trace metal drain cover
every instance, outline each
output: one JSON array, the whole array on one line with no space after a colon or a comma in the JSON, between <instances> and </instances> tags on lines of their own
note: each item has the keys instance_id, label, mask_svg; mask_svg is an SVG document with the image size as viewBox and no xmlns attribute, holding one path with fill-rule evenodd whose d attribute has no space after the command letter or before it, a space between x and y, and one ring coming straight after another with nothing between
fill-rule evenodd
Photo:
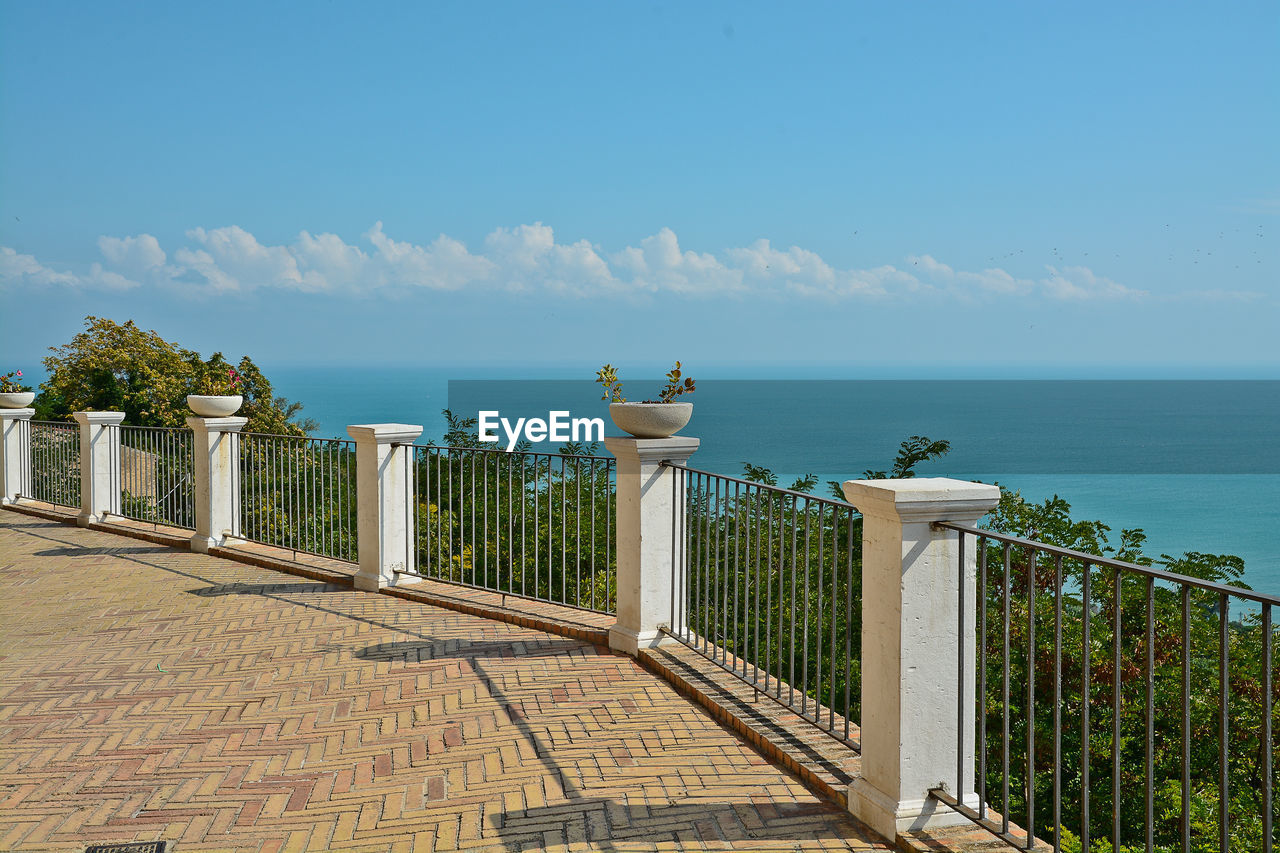
<instances>
[{"instance_id":1,"label":"metal drain cover","mask_svg":"<svg viewBox=\"0 0 1280 853\"><path fill-rule=\"evenodd\" d=\"M152 842L138 842L92 845L86 848L85 853L172 853L176 849L170 846L170 841L154 841Z\"/></svg>"}]
</instances>

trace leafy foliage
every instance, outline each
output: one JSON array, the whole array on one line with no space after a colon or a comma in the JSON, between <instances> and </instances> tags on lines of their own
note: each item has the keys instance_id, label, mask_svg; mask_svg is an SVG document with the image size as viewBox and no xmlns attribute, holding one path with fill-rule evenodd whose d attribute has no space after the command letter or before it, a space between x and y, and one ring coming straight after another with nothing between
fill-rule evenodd
<instances>
[{"instance_id":1,"label":"leafy foliage","mask_svg":"<svg viewBox=\"0 0 1280 853\"><path fill-rule=\"evenodd\" d=\"M7 393L23 392L31 390L30 386L24 385L17 380L21 379L23 375L21 370L14 370L0 376L0 392Z\"/></svg>"},{"instance_id":2,"label":"leafy foliage","mask_svg":"<svg viewBox=\"0 0 1280 853\"><path fill-rule=\"evenodd\" d=\"M249 419L246 431L303 436L317 427L311 420L297 421L302 405L274 395L271 384L247 355L234 366L219 352L204 360L196 353L169 342L153 331L144 331L131 321L120 324L106 318L86 317L86 329L67 344L54 348L44 362L48 375L35 402L38 420L69 420L72 412L81 410L124 411L126 423L142 426L183 427L188 413L185 396L202 391L211 376L228 376L232 371L241 378L240 391L246 399L240 413Z\"/></svg>"},{"instance_id":3,"label":"leafy foliage","mask_svg":"<svg viewBox=\"0 0 1280 853\"><path fill-rule=\"evenodd\" d=\"M950 442L945 440L932 441L928 437L916 435L902 442L893 466L891 472L866 470L863 474L863 479L910 478L915 476L914 468L917 464L943 456L950 451Z\"/></svg>"},{"instance_id":4,"label":"leafy foliage","mask_svg":"<svg viewBox=\"0 0 1280 853\"><path fill-rule=\"evenodd\" d=\"M644 400L643 403L673 403L682 395L694 392L696 388L694 380L682 374L681 362L677 360L672 370L666 374L667 384L660 390L658 400ZM610 364L605 364L596 374L596 382L603 386L604 392L601 399L613 403L627 402L622 392L622 384L614 367Z\"/></svg>"},{"instance_id":5,"label":"leafy foliage","mask_svg":"<svg viewBox=\"0 0 1280 853\"><path fill-rule=\"evenodd\" d=\"M677 360L673 369L666 374L667 383L660 391L658 401L643 401L647 403L652 402L669 403L674 402L682 395L694 392L696 388L694 380L690 377L684 377L682 382L681 362Z\"/></svg>"},{"instance_id":6,"label":"leafy foliage","mask_svg":"<svg viewBox=\"0 0 1280 853\"><path fill-rule=\"evenodd\" d=\"M604 392L601 399L611 403L627 402L622 392L622 385L617 375L616 369L610 364L606 364L596 373L596 382L603 386Z\"/></svg>"}]
</instances>

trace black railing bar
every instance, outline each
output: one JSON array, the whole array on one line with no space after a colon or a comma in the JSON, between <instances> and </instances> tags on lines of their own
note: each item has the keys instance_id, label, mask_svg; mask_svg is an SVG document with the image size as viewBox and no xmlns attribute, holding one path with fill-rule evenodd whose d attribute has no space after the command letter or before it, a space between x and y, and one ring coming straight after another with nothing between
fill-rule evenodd
<instances>
[{"instance_id":1,"label":"black railing bar","mask_svg":"<svg viewBox=\"0 0 1280 853\"><path fill-rule=\"evenodd\" d=\"M978 777L976 786L978 790L980 816L985 816L988 801L986 764L987 752L986 734L987 670L987 610L988 580L987 549L985 539L978 540L978 555L979 571L977 597L978 621L978 642L975 650L978 664L978 706L976 712L978 763Z\"/></svg>"},{"instance_id":2,"label":"black railing bar","mask_svg":"<svg viewBox=\"0 0 1280 853\"><path fill-rule=\"evenodd\" d=\"M1002 565L1001 596L1003 621L1002 664L1002 733L1001 774L1002 818L1001 829L1002 833L1008 833L1010 818L1009 814L1011 797L1010 784L1011 721L1012 707L1010 700L1011 666L1011 600L1012 590L1011 567L1011 546L1007 543L1003 549Z\"/></svg>"},{"instance_id":3,"label":"black railing bar","mask_svg":"<svg viewBox=\"0 0 1280 853\"><path fill-rule=\"evenodd\" d=\"M1272 618L1270 606L1264 604L1262 618L1262 655L1263 659L1262 674L1262 691L1264 699L1263 712L1263 733L1262 738L1264 753L1263 784L1263 829L1264 853L1272 853L1272 805L1273 793L1272 716Z\"/></svg>"},{"instance_id":4,"label":"black railing bar","mask_svg":"<svg viewBox=\"0 0 1280 853\"><path fill-rule=\"evenodd\" d=\"M853 510L857 512L856 507L846 502L822 497L808 493L796 491L728 475L719 474L689 467L665 460L659 463L663 467L678 469L749 486L763 491L790 496L814 502Z\"/></svg>"},{"instance_id":5,"label":"black railing bar","mask_svg":"<svg viewBox=\"0 0 1280 853\"><path fill-rule=\"evenodd\" d=\"M1120 764L1123 693L1122 662L1122 584L1120 568L1112 567L1114 592L1112 638L1112 786L1111 795L1112 817L1112 850L1117 851L1122 849L1121 840L1120 790L1121 770Z\"/></svg>"},{"instance_id":6,"label":"black railing bar","mask_svg":"<svg viewBox=\"0 0 1280 853\"><path fill-rule=\"evenodd\" d=\"M761 557L764 527L757 518L754 528L755 539L754 558L754 588L756 592L758 609L763 599L771 600L772 585L766 582L763 587L763 595L761 594L762 586L762 564ZM755 617L752 621L754 653L753 666L753 683L759 680L760 674L760 669L759 665L761 660L767 661L767 653L761 655L760 636L760 621L759 614L757 611ZM765 631L765 643L768 644L768 627Z\"/></svg>"},{"instance_id":7,"label":"black railing bar","mask_svg":"<svg viewBox=\"0 0 1280 853\"><path fill-rule=\"evenodd\" d=\"M1090 796L1091 732L1090 724L1092 647L1091 642L1091 627L1093 619L1088 616L1092 613L1091 591L1092 563L1086 562L1083 567L1082 590L1082 600L1084 617L1081 621L1082 629L1081 658L1081 734L1080 833L1081 849L1087 852L1090 848Z\"/></svg>"},{"instance_id":8,"label":"black railing bar","mask_svg":"<svg viewBox=\"0 0 1280 853\"><path fill-rule=\"evenodd\" d=\"M1224 593L1220 598L1220 624L1219 713L1219 782L1220 842L1222 851L1229 850L1230 842L1229 755L1229 702L1230 698L1229 669L1230 635L1229 612L1229 597Z\"/></svg>"},{"instance_id":9,"label":"black railing bar","mask_svg":"<svg viewBox=\"0 0 1280 853\"><path fill-rule=\"evenodd\" d=\"M965 696L966 663L965 656L967 628L965 617L965 605L966 573L964 543L966 538L962 536L958 538L958 565L959 569L958 588L958 638L957 695L961 697ZM958 800L964 797L964 777L967 764L964 746L966 740L965 723L965 703L962 699L957 705L957 739L956 796Z\"/></svg>"},{"instance_id":10,"label":"black railing bar","mask_svg":"<svg viewBox=\"0 0 1280 853\"><path fill-rule=\"evenodd\" d=\"M1028 832L1028 850L1034 846L1035 808L1035 676L1027 677L1026 696L1027 707L1026 712L1026 757L1027 777L1024 790ZM1027 651L1028 669L1034 672L1036 653L1036 643L1035 625L1036 609L1035 605L1037 560L1034 550L1030 555L1028 561L1027 596Z\"/></svg>"},{"instance_id":11,"label":"black railing bar","mask_svg":"<svg viewBox=\"0 0 1280 853\"><path fill-rule=\"evenodd\" d=\"M1062 845L1062 823L1061 819L1062 781L1061 777L1062 759L1062 631L1063 620L1062 599L1062 557L1055 557L1054 570L1055 589L1054 602L1054 690L1053 713L1053 842L1056 850Z\"/></svg>"},{"instance_id":12,"label":"black railing bar","mask_svg":"<svg viewBox=\"0 0 1280 853\"><path fill-rule=\"evenodd\" d=\"M1261 593L1241 587L1203 580L1152 567L1127 562L1065 548L1033 540L999 533L992 531L945 521L932 522L932 527L949 529L978 536L1013 545L1018 545L1052 555L1076 560L1100 567L1116 568L1165 581L1221 594L1225 594L1262 604L1280 604L1280 596Z\"/></svg>"},{"instance_id":13,"label":"black railing bar","mask_svg":"<svg viewBox=\"0 0 1280 853\"><path fill-rule=\"evenodd\" d=\"M942 787L929 790L930 795L942 802L953 810L977 824L1014 848L1025 849L1032 849L1034 841L1032 831L1028 830L1024 836L1019 836L1001 827L1007 823L1007 819L1002 816L1002 822L995 821L981 815L971 807L966 805ZM1035 849L1044 849L1039 845L1035 845Z\"/></svg>"},{"instance_id":14,"label":"black railing bar","mask_svg":"<svg viewBox=\"0 0 1280 853\"><path fill-rule=\"evenodd\" d=\"M1145 731L1145 820L1145 848L1148 853L1154 853L1154 749L1155 720L1154 716L1155 686L1155 613L1154 578L1148 578L1146 593L1146 662Z\"/></svg>"},{"instance_id":15,"label":"black railing bar","mask_svg":"<svg viewBox=\"0 0 1280 853\"><path fill-rule=\"evenodd\" d=\"M722 663L714 657L722 651L712 642L705 652L697 647L696 642L700 635L693 633L691 629L685 628L690 637L682 637L667 626L659 626L659 631L676 639L702 657L712 662L719 668L734 675L748 685L758 689L760 694L790 711L797 712L794 704L771 694L762 689L759 679L744 679L736 675L737 659L730 663ZM860 739L845 738L839 734L841 727L835 726L829 727L815 721L823 716L820 711L815 717L801 716L804 720L837 742L860 754L861 750Z\"/></svg>"},{"instance_id":16,"label":"black railing bar","mask_svg":"<svg viewBox=\"0 0 1280 853\"><path fill-rule=\"evenodd\" d=\"M832 573L830 585L831 595L830 626L830 655L829 659L830 683L828 708L830 712L830 725L835 726L834 710L836 703L836 673L842 668L837 665L837 619L839 563L838 542L838 513L833 510L831 547ZM848 658L846 655L844 668L846 683L848 680ZM845 631L846 637L850 629L846 622Z\"/></svg>"},{"instance_id":17,"label":"black railing bar","mask_svg":"<svg viewBox=\"0 0 1280 853\"><path fill-rule=\"evenodd\" d=\"M846 527L847 546L846 555L846 620L845 643L845 661L852 661L853 609L853 536L852 523ZM844 682L844 714L845 720L844 739L849 740L849 718L851 710L851 680L846 670L846 676ZM859 678L859 696L862 696L861 683L861 678ZM771 515L769 524L773 524Z\"/></svg>"},{"instance_id":18,"label":"black railing bar","mask_svg":"<svg viewBox=\"0 0 1280 853\"><path fill-rule=\"evenodd\" d=\"M1181 812L1182 850L1186 853L1190 853L1191 821L1191 783L1190 779L1191 699L1190 691L1192 647L1190 637L1191 587L1185 585L1182 589L1182 729L1182 783Z\"/></svg>"}]
</instances>

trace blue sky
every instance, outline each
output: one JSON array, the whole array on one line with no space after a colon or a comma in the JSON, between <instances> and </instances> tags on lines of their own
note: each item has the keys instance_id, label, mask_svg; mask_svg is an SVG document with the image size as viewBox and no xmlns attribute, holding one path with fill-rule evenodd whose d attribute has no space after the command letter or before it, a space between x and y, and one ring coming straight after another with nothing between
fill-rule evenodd
<instances>
[{"instance_id":1,"label":"blue sky","mask_svg":"<svg viewBox=\"0 0 1280 853\"><path fill-rule=\"evenodd\" d=\"M251 355L264 364L548 365L659 364L681 357L689 367L834 368L843 375L942 374L993 368L1038 373L1280 376L1280 94L1280 8L1273 4L854 4L26 3L0 2L0 365L30 369L47 348L67 341L89 313L134 320L194 349Z\"/></svg>"}]
</instances>

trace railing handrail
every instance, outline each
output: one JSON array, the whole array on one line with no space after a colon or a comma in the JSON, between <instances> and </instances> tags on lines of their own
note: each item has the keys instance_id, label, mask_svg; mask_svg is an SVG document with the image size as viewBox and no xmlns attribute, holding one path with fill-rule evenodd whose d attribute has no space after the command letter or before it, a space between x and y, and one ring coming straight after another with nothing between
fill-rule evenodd
<instances>
[{"instance_id":1,"label":"railing handrail","mask_svg":"<svg viewBox=\"0 0 1280 853\"><path fill-rule=\"evenodd\" d=\"M663 460L660 464L662 466L704 476L712 477L806 500L813 501L844 509L851 509L857 512L857 508L848 502L783 488L742 478L707 471Z\"/></svg>"},{"instance_id":2,"label":"railing handrail","mask_svg":"<svg viewBox=\"0 0 1280 853\"><path fill-rule=\"evenodd\" d=\"M491 448L468 447L430 444L414 444L410 445L419 450L457 451L509 455L518 455L556 457L568 459L597 460L612 463L616 461L616 457L585 454L567 454L527 450L514 450L509 451L499 447Z\"/></svg>"},{"instance_id":3,"label":"railing handrail","mask_svg":"<svg viewBox=\"0 0 1280 853\"><path fill-rule=\"evenodd\" d=\"M354 445L354 439L348 438L344 439L336 438L323 438L311 436L300 436L284 434L241 431L233 434L244 437L287 440L292 441L307 441L329 443L340 443Z\"/></svg>"},{"instance_id":4,"label":"railing handrail","mask_svg":"<svg viewBox=\"0 0 1280 853\"><path fill-rule=\"evenodd\" d=\"M37 420L33 419L28 422L33 425L64 427L70 429L78 429L78 424L74 421L59 421Z\"/></svg>"},{"instance_id":5,"label":"railing handrail","mask_svg":"<svg viewBox=\"0 0 1280 853\"><path fill-rule=\"evenodd\" d=\"M110 426L123 430L140 431L159 431L178 432L189 433L193 431L188 427L172 427L141 425L137 425L122 423Z\"/></svg>"},{"instance_id":6,"label":"railing handrail","mask_svg":"<svg viewBox=\"0 0 1280 853\"><path fill-rule=\"evenodd\" d=\"M1280 605L1280 596L1266 594L1240 587L1196 578L1157 568L1087 553L1029 539L996 532L977 527L942 521L935 522L933 526L954 530L1005 543L1029 548L1055 556L1081 561L1093 566L1105 567L1134 572L1144 576L1201 589L1206 591L1230 595L1262 604Z\"/></svg>"}]
</instances>

